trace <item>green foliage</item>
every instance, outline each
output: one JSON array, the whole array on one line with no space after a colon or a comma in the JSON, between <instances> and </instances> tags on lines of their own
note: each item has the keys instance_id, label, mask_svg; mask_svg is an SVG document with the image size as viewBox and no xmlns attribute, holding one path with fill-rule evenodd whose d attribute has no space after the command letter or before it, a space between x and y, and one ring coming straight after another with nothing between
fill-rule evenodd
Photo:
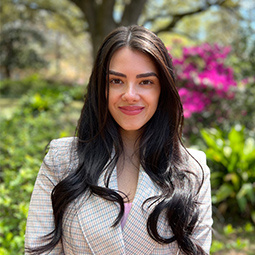
<instances>
[{"instance_id":1,"label":"green foliage","mask_svg":"<svg viewBox=\"0 0 255 255\"><path fill-rule=\"evenodd\" d=\"M225 116L225 122L222 117L221 121L223 123L224 123L224 128L230 129L230 126L240 123L244 126L250 131L253 132L253 136L255 136L255 117L254 110L255 88L255 76L249 76L241 81L235 91L235 96L234 100L230 101L226 101L223 107L227 107L227 103L229 108L226 115Z\"/></svg>"},{"instance_id":2,"label":"green foliage","mask_svg":"<svg viewBox=\"0 0 255 255\"><path fill-rule=\"evenodd\" d=\"M235 228L232 224L228 224L224 226L221 233L216 233L221 237L217 239L213 239L213 240L210 252L213 254L219 252L225 252L219 254L229 254L230 249L231 250L242 251L251 251L251 255L254 250L254 248L252 252L251 249L252 241L247 238L248 237L252 235L254 236L255 232L254 226L250 223L246 223L244 226Z\"/></svg>"},{"instance_id":3,"label":"green foliage","mask_svg":"<svg viewBox=\"0 0 255 255\"><path fill-rule=\"evenodd\" d=\"M18 28L8 27L1 30L0 37L1 37L0 44L0 62L2 67L5 71L6 78L10 78L13 70L17 68L22 69L30 68L35 69L41 68L47 66L47 62L38 52L38 51L34 45L40 45L41 47L45 45L46 41L42 34L35 30L28 28Z\"/></svg>"},{"instance_id":4,"label":"green foliage","mask_svg":"<svg viewBox=\"0 0 255 255\"><path fill-rule=\"evenodd\" d=\"M54 138L73 135L75 128L75 123L66 119L61 120L61 115L70 104L73 99L72 94L78 96L77 88L73 91L70 86L60 86L53 85L41 80L35 79L33 84L31 84L31 89L21 97L19 104L15 112L11 118L1 117L0 144L0 190L1 194L0 201L0 254L11 255L24 254L24 238L26 221L31 193L32 193L34 182L44 156L44 151L47 144ZM35 90L38 84L39 89ZM28 81L20 81L25 83Z\"/></svg>"},{"instance_id":5,"label":"green foliage","mask_svg":"<svg viewBox=\"0 0 255 255\"><path fill-rule=\"evenodd\" d=\"M224 243L220 241L216 240L215 239L212 243L210 252L212 253L212 254L221 250L224 249Z\"/></svg>"},{"instance_id":6,"label":"green foliage","mask_svg":"<svg viewBox=\"0 0 255 255\"><path fill-rule=\"evenodd\" d=\"M255 165L255 139L247 134L245 132L245 128L241 126L234 126L226 135L222 130L216 129L202 130L201 133L203 138L207 145L206 154L209 161L208 163L212 172L211 176L212 190L212 200L214 204L216 204L223 214L231 211L232 215L238 215L251 218L255 222L254 216L255 194L255 171L254 173Z\"/></svg>"},{"instance_id":7,"label":"green foliage","mask_svg":"<svg viewBox=\"0 0 255 255\"><path fill-rule=\"evenodd\" d=\"M233 54L231 59L232 65L235 69L235 71L236 75L242 78L243 77L249 77L254 76L255 70L255 40L254 36L250 36L255 34L255 28L251 25L252 20L250 18L250 22L245 26L241 26L243 27L239 28L238 37L233 43ZM249 20L248 18L247 21Z\"/></svg>"},{"instance_id":8,"label":"green foliage","mask_svg":"<svg viewBox=\"0 0 255 255\"><path fill-rule=\"evenodd\" d=\"M219 98L216 100L212 100L212 103L208 107L207 111L199 113L192 114L191 118L185 120L184 131L184 135L187 140L187 143L192 144L198 144L201 136L200 130L209 128L213 127L218 128L222 130L228 131L233 126L241 124L246 127L246 132L251 132L250 137L255 136L255 118L254 109L255 87L255 77L249 77L249 78L239 81L237 87L233 87L232 92L234 93L234 97L231 101L227 98Z\"/></svg>"},{"instance_id":9,"label":"green foliage","mask_svg":"<svg viewBox=\"0 0 255 255\"><path fill-rule=\"evenodd\" d=\"M15 80L7 79L0 81L0 97L9 98L18 98L32 89L36 91L42 88L49 87L50 84L44 80L41 80L37 74L35 74L21 80ZM51 88L53 86L57 83L51 84ZM58 86L59 86L59 84L55 85Z\"/></svg>"},{"instance_id":10,"label":"green foliage","mask_svg":"<svg viewBox=\"0 0 255 255\"><path fill-rule=\"evenodd\" d=\"M55 98L56 92L60 98L62 93L64 94L63 97L70 97L76 100L83 100L83 95L85 91L83 86L68 84L63 84L59 82L41 79L38 74L34 74L21 80L15 80L7 79L0 81L0 98L18 98L25 94L31 93L28 97L33 94L38 93L45 97L51 98Z\"/></svg>"}]
</instances>

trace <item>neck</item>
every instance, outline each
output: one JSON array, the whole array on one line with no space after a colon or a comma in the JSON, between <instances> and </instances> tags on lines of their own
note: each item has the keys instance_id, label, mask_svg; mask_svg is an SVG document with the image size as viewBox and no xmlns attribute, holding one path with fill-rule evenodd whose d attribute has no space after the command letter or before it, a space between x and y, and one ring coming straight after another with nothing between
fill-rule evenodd
<instances>
[{"instance_id":1,"label":"neck","mask_svg":"<svg viewBox=\"0 0 255 255\"><path fill-rule=\"evenodd\" d=\"M129 131L121 130L121 135L123 143L124 149L124 153L125 155L130 157L131 156L138 150L139 146L139 138L140 132L138 131Z\"/></svg>"}]
</instances>

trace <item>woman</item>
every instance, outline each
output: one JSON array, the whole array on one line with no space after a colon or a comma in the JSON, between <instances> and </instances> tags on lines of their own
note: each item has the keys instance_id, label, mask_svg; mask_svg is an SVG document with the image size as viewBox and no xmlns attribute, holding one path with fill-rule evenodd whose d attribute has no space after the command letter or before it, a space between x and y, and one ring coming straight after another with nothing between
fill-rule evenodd
<instances>
[{"instance_id":1,"label":"woman","mask_svg":"<svg viewBox=\"0 0 255 255\"><path fill-rule=\"evenodd\" d=\"M159 38L151 32L139 26L117 28L106 38L99 50L90 79L86 96L77 129L77 137L53 140L38 175L32 197L27 221L26 240L27 254L172 254L204 254L209 253L211 241L211 227L212 223L209 173L204 154L198 151L186 150L181 143L181 132L183 121L183 110L175 84L174 72L171 60L165 47Z\"/></svg>"}]
</instances>

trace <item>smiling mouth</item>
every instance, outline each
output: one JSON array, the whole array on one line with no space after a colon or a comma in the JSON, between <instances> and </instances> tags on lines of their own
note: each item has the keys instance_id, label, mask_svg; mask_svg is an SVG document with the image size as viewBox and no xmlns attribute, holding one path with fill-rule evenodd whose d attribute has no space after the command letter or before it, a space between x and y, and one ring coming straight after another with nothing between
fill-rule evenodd
<instances>
[{"instance_id":1,"label":"smiling mouth","mask_svg":"<svg viewBox=\"0 0 255 255\"><path fill-rule=\"evenodd\" d=\"M123 106L119 107L120 111L125 114L128 115L136 115L142 112L144 108L145 107L139 106Z\"/></svg>"}]
</instances>

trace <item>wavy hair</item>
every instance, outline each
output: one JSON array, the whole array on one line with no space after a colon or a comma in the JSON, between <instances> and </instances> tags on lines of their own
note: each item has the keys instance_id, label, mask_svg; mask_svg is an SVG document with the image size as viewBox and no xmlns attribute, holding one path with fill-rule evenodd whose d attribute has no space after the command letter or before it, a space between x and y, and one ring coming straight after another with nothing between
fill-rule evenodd
<instances>
[{"instance_id":1,"label":"wavy hair","mask_svg":"<svg viewBox=\"0 0 255 255\"><path fill-rule=\"evenodd\" d=\"M141 26L134 25L127 27L119 27L107 36L99 49L90 78L84 104L77 128L77 142L72 149L78 155L79 163L77 168L55 186L51 195L55 225L55 229L46 236L48 244L31 250L31 254L37 254L54 248L61 239L62 233L63 216L68 206L72 201L86 192L99 196L109 201L117 202L120 208L119 213L111 227L115 227L119 224L124 213L124 203L119 191L109 189L109 183L112 172L123 150L123 145L118 125L109 113L106 90L109 94L108 73L111 58L116 51L123 47L128 47L132 50L142 52L151 58L157 68L160 79L161 92L157 109L154 115L145 125L139 138L139 147L140 163L153 182L161 188L160 196L147 199L144 203L150 202L153 209L148 218L147 225L148 235L162 245L177 241L179 247L186 254L205 254L203 250L191 237L192 232L198 219L197 203L191 183L190 171L184 169L181 137L183 121L183 109L177 89L171 57L163 43L155 34ZM166 216L168 227L173 231L173 237L167 237L161 236L158 230L158 221L161 214ZM97 186L100 175L105 172L105 187ZM113 148L115 153L112 158Z\"/></svg>"}]
</instances>

